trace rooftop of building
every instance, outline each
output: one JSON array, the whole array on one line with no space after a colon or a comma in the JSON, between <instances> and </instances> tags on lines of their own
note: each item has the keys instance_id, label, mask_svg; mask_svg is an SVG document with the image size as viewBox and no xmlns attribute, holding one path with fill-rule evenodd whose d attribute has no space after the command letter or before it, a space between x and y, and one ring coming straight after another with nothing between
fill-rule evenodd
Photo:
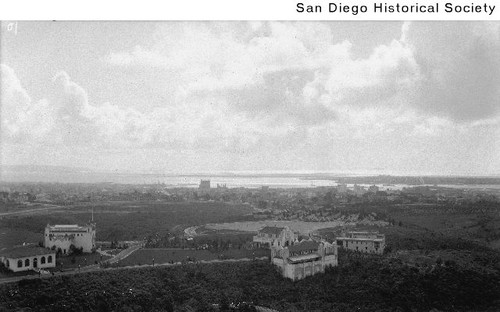
<instances>
[{"instance_id":1,"label":"rooftop of building","mask_svg":"<svg viewBox=\"0 0 500 312\"><path fill-rule=\"evenodd\" d=\"M320 243L311 240L307 240L305 241L301 241L301 242L288 247L289 251L293 253L306 251L310 251L312 250L317 251L319 244Z\"/></svg>"},{"instance_id":2,"label":"rooftop of building","mask_svg":"<svg viewBox=\"0 0 500 312\"><path fill-rule=\"evenodd\" d=\"M54 254L57 252L43 247L25 246L19 246L21 247L16 247L9 249L5 249L0 251L0 256L10 258L21 258L26 257L46 255Z\"/></svg>"},{"instance_id":3,"label":"rooftop of building","mask_svg":"<svg viewBox=\"0 0 500 312\"><path fill-rule=\"evenodd\" d=\"M71 225L47 225L50 231L59 232L78 231L87 231L87 229L92 225L84 225L82 226L74 224L69 224Z\"/></svg>"}]
</instances>

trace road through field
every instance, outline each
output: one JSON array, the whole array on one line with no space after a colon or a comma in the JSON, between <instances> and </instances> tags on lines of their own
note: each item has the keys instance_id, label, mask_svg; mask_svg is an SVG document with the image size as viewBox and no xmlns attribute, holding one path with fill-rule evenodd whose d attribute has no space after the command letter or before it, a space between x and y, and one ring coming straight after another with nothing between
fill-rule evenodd
<instances>
[{"instance_id":1,"label":"road through field","mask_svg":"<svg viewBox=\"0 0 500 312\"><path fill-rule=\"evenodd\" d=\"M40 208L27 209L23 210L15 211L10 212L0 213L0 218L8 216L17 215L30 214L47 211L50 210L59 209L63 208L62 209L70 208L69 207L53 205L49 205L48 207Z\"/></svg>"}]
</instances>

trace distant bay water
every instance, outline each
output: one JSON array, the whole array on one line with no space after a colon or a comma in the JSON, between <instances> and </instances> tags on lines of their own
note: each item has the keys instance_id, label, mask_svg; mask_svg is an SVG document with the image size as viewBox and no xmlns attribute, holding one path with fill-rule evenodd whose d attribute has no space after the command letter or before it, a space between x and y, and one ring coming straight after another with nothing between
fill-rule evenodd
<instances>
[{"instance_id":1,"label":"distant bay water","mask_svg":"<svg viewBox=\"0 0 500 312\"><path fill-rule=\"evenodd\" d=\"M163 174L124 173L114 172L97 172L82 168L75 168L48 166L4 166L1 171L1 181L8 182L77 183L105 183L128 184L159 184L166 188L197 188L202 180L210 180L212 189L224 185L229 188L259 188L266 186L273 188L301 188L332 187L338 185L336 177L341 176L367 176L371 174L319 173L281 173L276 172L262 173L249 172L239 173ZM441 184L437 186L455 188L500 190L500 184ZM410 186L406 184L382 184L376 183L380 190L399 189ZM367 188L371 184L357 183ZM353 187L352 183L347 183L347 187ZM419 186L434 186L425 184Z\"/></svg>"},{"instance_id":2,"label":"distant bay water","mask_svg":"<svg viewBox=\"0 0 500 312\"><path fill-rule=\"evenodd\" d=\"M4 170L2 174L2 180L6 182L34 182L57 183L108 183L131 184L161 184L168 188L185 187L198 187L202 179L211 181L211 186L214 187L225 185L229 188L236 188L240 187L251 188L259 188L263 186L279 188L307 188L321 186L333 186L337 183L333 180L311 178L307 176L280 174L250 175L192 174L187 175L165 174L151 174L117 173L111 172L105 173L74 169L66 170L61 169L57 170Z\"/></svg>"}]
</instances>

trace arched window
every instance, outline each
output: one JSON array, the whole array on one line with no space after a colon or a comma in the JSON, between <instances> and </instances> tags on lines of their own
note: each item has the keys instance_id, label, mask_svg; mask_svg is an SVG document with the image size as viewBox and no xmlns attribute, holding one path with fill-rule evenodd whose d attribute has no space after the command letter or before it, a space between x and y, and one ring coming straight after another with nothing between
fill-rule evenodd
<instances>
[{"instance_id":1,"label":"arched window","mask_svg":"<svg viewBox=\"0 0 500 312\"><path fill-rule=\"evenodd\" d=\"M22 260L18 260L17 265L18 268L21 268L22 266Z\"/></svg>"},{"instance_id":2,"label":"arched window","mask_svg":"<svg viewBox=\"0 0 500 312\"><path fill-rule=\"evenodd\" d=\"M25 261L25 266L29 266L30 265L30 261L31 260L27 259Z\"/></svg>"},{"instance_id":3,"label":"arched window","mask_svg":"<svg viewBox=\"0 0 500 312\"><path fill-rule=\"evenodd\" d=\"M6 260L6 267L9 268L10 267L10 263L9 260Z\"/></svg>"},{"instance_id":4,"label":"arched window","mask_svg":"<svg viewBox=\"0 0 500 312\"><path fill-rule=\"evenodd\" d=\"M50 255L49 254L47 262L50 263L52 263L52 256Z\"/></svg>"},{"instance_id":5,"label":"arched window","mask_svg":"<svg viewBox=\"0 0 500 312\"><path fill-rule=\"evenodd\" d=\"M42 256L41 259L41 264L45 264L46 261L45 256Z\"/></svg>"}]
</instances>

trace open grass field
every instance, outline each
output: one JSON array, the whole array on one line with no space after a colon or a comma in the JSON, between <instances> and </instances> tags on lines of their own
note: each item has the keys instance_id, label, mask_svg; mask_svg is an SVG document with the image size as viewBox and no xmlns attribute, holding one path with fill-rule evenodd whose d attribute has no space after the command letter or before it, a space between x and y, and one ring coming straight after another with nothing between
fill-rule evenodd
<instances>
[{"instance_id":1,"label":"open grass field","mask_svg":"<svg viewBox=\"0 0 500 312\"><path fill-rule=\"evenodd\" d=\"M340 220L339 221L319 222L293 221L285 221L263 220L261 221L250 221L227 223L207 224L204 228L208 230L226 230L250 232L257 232L262 228L266 226L273 226L282 227L286 226L290 227L293 231L297 231L304 235L311 233L324 228L334 228L344 226L353 226L357 224L357 222L344 221ZM388 222L380 221L373 221L373 225L378 226L386 226ZM196 233L203 233L203 229L198 229Z\"/></svg>"},{"instance_id":2,"label":"open grass field","mask_svg":"<svg viewBox=\"0 0 500 312\"><path fill-rule=\"evenodd\" d=\"M102 256L97 252L95 253L87 253L79 255L62 256L62 255L57 256L56 265L56 270L63 269L63 270L72 268L85 267L83 266L93 265L110 258L109 256Z\"/></svg>"},{"instance_id":3,"label":"open grass field","mask_svg":"<svg viewBox=\"0 0 500 312\"><path fill-rule=\"evenodd\" d=\"M24 243L31 243L36 244L43 239L43 233L38 233L28 230L20 228L13 228L15 229L4 227L0 227L0 251L5 248L10 248L17 245L21 245Z\"/></svg>"},{"instance_id":4,"label":"open grass field","mask_svg":"<svg viewBox=\"0 0 500 312\"><path fill-rule=\"evenodd\" d=\"M194 261L225 259L237 259L259 257L270 256L270 250L262 249L248 250L241 248L243 249L231 249L219 252L213 252L206 250L171 249L140 249L118 263L119 266L130 266L137 265L152 264L154 259L154 264L159 264L173 262L180 262L189 260Z\"/></svg>"},{"instance_id":5,"label":"open grass field","mask_svg":"<svg viewBox=\"0 0 500 312\"><path fill-rule=\"evenodd\" d=\"M40 211L35 215L20 215L6 216L0 219L0 249L22 244L23 242L36 243L43 239L43 232L46 224L85 224L91 220L91 210L94 210L94 220L97 224L97 241L126 240L140 240L150 234L166 232L179 225L187 226L194 225L200 225L213 222L228 222L242 220L252 211L248 205L235 205L214 202L210 203L194 202L170 203L154 202L111 202L91 204L81 204L60 209Z\"/></svg>"}]
</instances>

